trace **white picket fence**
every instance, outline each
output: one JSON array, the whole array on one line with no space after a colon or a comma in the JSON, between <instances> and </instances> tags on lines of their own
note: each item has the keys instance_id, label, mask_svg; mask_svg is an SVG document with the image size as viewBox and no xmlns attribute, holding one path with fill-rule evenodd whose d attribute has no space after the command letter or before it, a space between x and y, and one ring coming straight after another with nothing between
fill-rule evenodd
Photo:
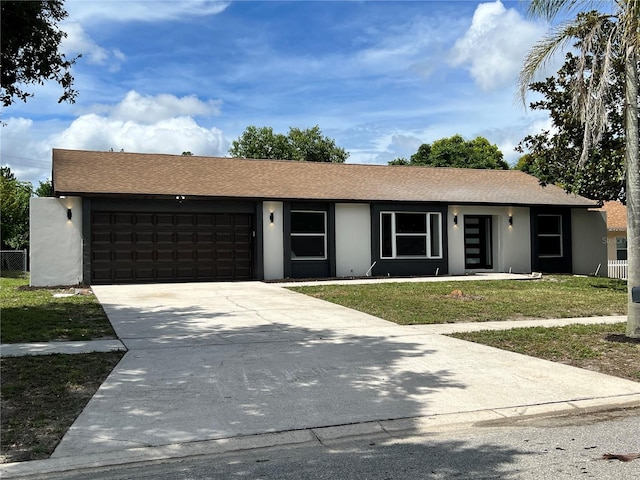
<instances>
[{"instance_id":1,"label":"white picket fence","mask_svg":"<svg viewBox=\"0 0 640 480\"><path fill-rule=\"evenodd\" d=\"M608 260L608 278L628 279L628 260Z\"/></svg>"}]
</instances>

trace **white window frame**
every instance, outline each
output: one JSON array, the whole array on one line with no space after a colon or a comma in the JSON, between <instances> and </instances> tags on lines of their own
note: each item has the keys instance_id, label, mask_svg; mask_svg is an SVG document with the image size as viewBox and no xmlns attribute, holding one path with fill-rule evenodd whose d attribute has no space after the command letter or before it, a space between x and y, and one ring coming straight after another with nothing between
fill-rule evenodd
<instances>
[{"instance_id":1,"label":"white window frame","mask_svg":"<svg viewBox=\"0 0 640 480\"><path fill-rule=\"evenodd\" d=\"M380 231L380 259L443 259L442 221L442 214L438 212L404 211L381 211L379 219ZM426 230L424 233L396 233L396 214L405 214L424 215ZM398 255L397 250L397 244L396 239L399 237L424 237L426 244L426 255ZM392 256L384 256L383 251L383 215L391 215L391 238ZM439 255L433 255L432 250L431 237L432 239L431 224L432 216L437 218L439 245Z\"/></svg>"},{"instance_id":2,"label":"white window frame","mask_svg":"<svg viewBox=\"0 0 640 480\"><path fill-rule=\"evenodd\" d=\"M560 239L560 253L551 255L547 254L538 254L539 258L561 258L564 256L563 247L563 216L560 214L538 214L538 218L541 217L557 217L559 220L559 233L547 234L542 234L538 232L538 238L543 237L549 238L552 237L556 237Z\"/></svg>"},{"instance_id":3,"label":"white window frame","mask_svg":"<svg viewBox=\"0 0 640 480\"><path fill-rule=\"evenodd\" d=\"M291 210L291 214L298 213L304 213L321 214L323 215L324 231L322 234L318 233L298 233L290 232L290 237L323 237L323 244L324 256L295 256L293 249L291 247L291 260L296 261L321 260L327 260L327 211L311 210Z\"/></svg>"}]
</instances>

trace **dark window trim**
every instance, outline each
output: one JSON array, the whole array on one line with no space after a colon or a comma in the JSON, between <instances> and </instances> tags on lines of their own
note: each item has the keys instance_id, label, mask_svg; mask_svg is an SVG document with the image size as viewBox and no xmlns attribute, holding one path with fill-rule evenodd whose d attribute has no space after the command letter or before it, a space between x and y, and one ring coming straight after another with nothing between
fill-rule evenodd
<instances>
[{"instance_id":1,"label":"dark window trim","mask_svg":"<svg viewBox=\"0 0 640 480\"><path fill-rule=\"evenodd\" d=\"M559 214L551 213L541 213L537 215L538 218L543 217L554 217L558 218L559 232L557 233L540 233L538 230L538 238L558 238L559 240L560 252L556 254L539 254L540 258L564 258L563 235L563 215Z\"/></svg>"},{"instance_id":2,"label":"dark window trim","mask_svg":"<svg viewBox=\"0 0 640 480\"><path fill-rule=\"evenodd\" d=\"M291 209L290 215L297 213L304 213L321 214L323 215L324 231L323 233L299 233L291 231L289 236L293 239L295 237L323 237L323 246L324 256L295 256L292 247L291 250L291 261L303 261L318 260L322 261L327 260L328 241L327 237L328 231L327 224L328 216L328 212L324 210L298 209Z\"/></svg>"}]
</instances>

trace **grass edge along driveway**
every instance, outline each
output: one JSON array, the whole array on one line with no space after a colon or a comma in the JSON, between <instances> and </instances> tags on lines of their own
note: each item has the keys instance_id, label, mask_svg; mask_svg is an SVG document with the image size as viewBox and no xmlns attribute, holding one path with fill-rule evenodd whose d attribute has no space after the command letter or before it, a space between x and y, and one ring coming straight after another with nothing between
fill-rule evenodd
<instances>
[{"instance_id":1,"label":"grass edge along driveway","mask_svg":"<svg viewBox=\"0 0 640 480\"><path fill-rule=\"evenodd\" d=\"M48 458L68 429L121 358L125 352L107 352L82 354L58 354L39 356L3 357L0 361L0 405L2 410L0 432L0 463ZM82 295L75 295L76 288L33 288L28 286L28 279L1 277L0 282L0 304L2 308L2 321L0 325L0 335L3 343L37 342L117 338L102 307L89 289L81 289ZM73 295L61 297L54 297L59 293Z\"/></svg>"},{"instance_id":2,"label":"grass edge along driveway","mask_svg":"<svg viewBox=\"0 0 640 480\"><path fill-rule=\"evenodd\" d=\"M0 282L0 304L2 308L2 321L0 325L0 337L3 343L24 343L58 341L79 341L117 337L101 305L88 288L79 289L62 287L50 288L29 287L27 278L13 278L1 277ZM55 294L69 295L60 297ZM75 294L76 290L82 294Z\"/></svg>"},{"instance_id":3,"label":"grass edge along driveway","mask_svg":"<svg viewBox=\"0 0 640 480\"><path fill-rule=\"evenodd\" d=\"M537 318L562 318L616 315L626 315L627 305L627 284L621 280L605 278L555 275L533 280L496 280L387 283L378 283L346 285L326 285L289 287L295 291L370 314L401 325L514 320Z\"/></svg>"}]
</instances>

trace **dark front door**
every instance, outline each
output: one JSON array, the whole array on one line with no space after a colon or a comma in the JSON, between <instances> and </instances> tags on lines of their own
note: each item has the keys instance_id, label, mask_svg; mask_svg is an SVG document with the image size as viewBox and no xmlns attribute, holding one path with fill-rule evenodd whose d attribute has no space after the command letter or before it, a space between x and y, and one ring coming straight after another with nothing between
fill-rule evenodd
<instances>
[{"instance_id":1,"label":"dark front door","mask_svg":"<svg viewBox=\"0 0 640 480\"><path fill-rule=\"evenodd\" d=\"M252 279L253 257L252 253L253 223L252 214L240 213L217 213L93 212L91 218L91 280L93 284L124 283L246 280Z\"/></svg>"},{"instance_id":2,"label":"dark front door","mask_svg":"<svg viewBox=\"0 0 640 480\"><path fill-rule=\"evenodd\" d=\"M465 269L493 269L492 254L492 223L491 216L476 216L464 215L464 222L465 265Z\"/></svg>"}]
</instances>

